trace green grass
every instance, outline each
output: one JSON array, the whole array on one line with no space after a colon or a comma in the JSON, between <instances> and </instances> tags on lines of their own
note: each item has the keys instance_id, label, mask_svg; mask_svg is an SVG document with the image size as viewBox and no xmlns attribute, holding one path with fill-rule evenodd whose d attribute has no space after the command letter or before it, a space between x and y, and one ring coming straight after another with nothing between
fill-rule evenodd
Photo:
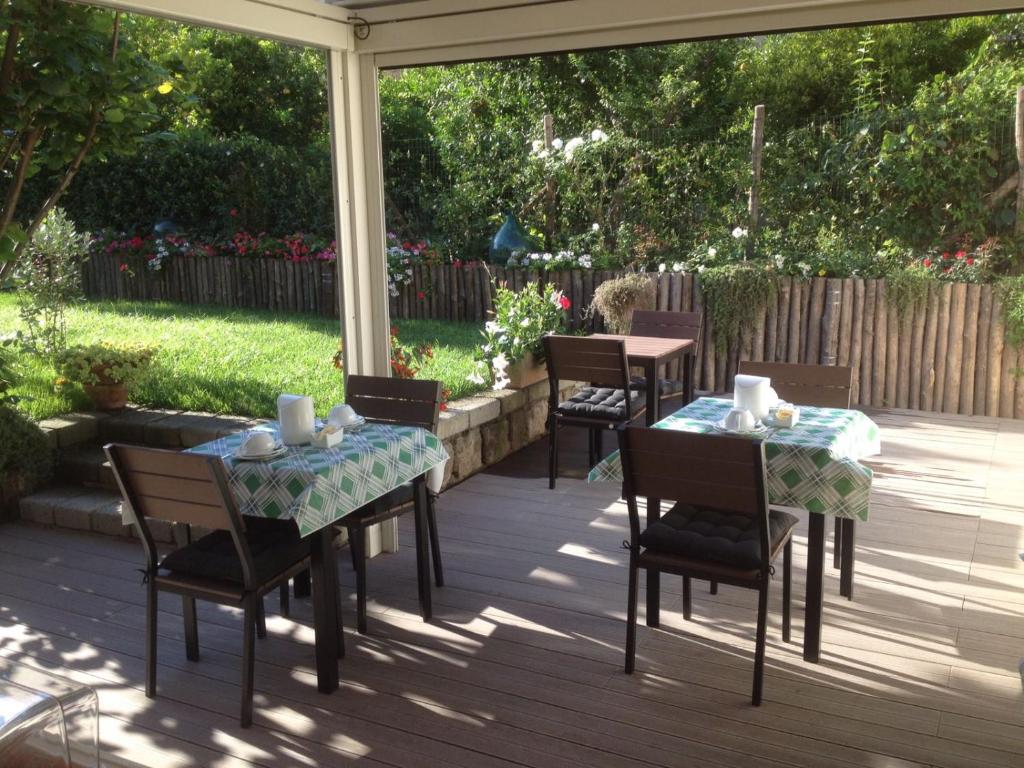
<instances>
[{"instance_id":1,"label":"green grass","mask_svg":"<svg viewBox=\"0 0 1024 768\"><path fill-rule=\"evenodd\" d=\"M338 321L314 316L148 302L83 302L68 311L67 320L69 344L119 340L142 342L160 347L154 368L130 395L133 403L154 407L266 417L276 416L276 396L284 391L312 395L320 416L343 398L341 373L332 366L331 359L338 346ZM466 323L404 320L398 323L400 340L405 345L433 344L434 356L423 368L418 377L441 379L454 400L480 390L466 380L473 367L473 352L480 339L478 326ZM12 393L23 398L18 407L37 420L90 407L79 386L54 389L55 369L46 361L26 353L18 353L15 369L21 380ZM0 336L19 328L16 297L0 293Z\"/></svg>"}]
</instances>

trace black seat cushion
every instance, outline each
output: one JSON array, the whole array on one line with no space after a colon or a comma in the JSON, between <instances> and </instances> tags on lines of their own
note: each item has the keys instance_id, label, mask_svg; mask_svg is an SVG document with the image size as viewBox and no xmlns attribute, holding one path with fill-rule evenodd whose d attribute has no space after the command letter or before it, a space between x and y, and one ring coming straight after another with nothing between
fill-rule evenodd
<instances>
[{"instance_id":1,"label":"black seat cushion","mask_svg":"<svg viewBox=\"0 0 1024 768\"><path fill-rule=\"evenodd\" d=\"M247 537L255 568L254 580L259 584L265 584L301 561L309 554L309 543L300 537L296 524L290 520L272 520L252 517L245 519ZM175 574L242 584L243 580L241 564L230 532L221 530L209 534L188 545L168 554L160 564L160 569Z\"/></svg>"},{"instance_id":2,"label":"black seat cushion","mask_svg":"<svg viewBox=\"0 0 1024 768\"><path fill-rule=\"evenodd\" d=\"M684 387L682 380L663 378L658 380L659 396L666 397L681 393ZM638 386L642 389L646 389L646 379L638 376L632 379L634 385Z\"/></svg>"},{"instance_id":3,"label":"black seat cushion","mask_svg":"<svg viewBox=\"0 0 1024 768\"><path fill-rule=\"evenodd\" d=\"M605 387L584 387L566 401L559 404L557 408L558 413L569 416L620 421L626 420L626 394L624 390ZM644 399L643 383L633 382L630 387L629 396L631 400L632 413L635 415L643 405Z\"/></svg>"},{"instance_id":4,"label":"black seat cushion","mask_svg":"<svg viewBox=\"0 0 1024 768\"><path fill-rule=\"evenodd\" d=\"M641 545L652 552L679 556L691 560L701 560L743 569L758 569L762 562L757 522L755 518L741 513L698 508L679 502L657 521L643 531L640 538ZM773 553L799 520L788 513L772 510L769 516L769 539Z\"/></svg>"}]
</instances>

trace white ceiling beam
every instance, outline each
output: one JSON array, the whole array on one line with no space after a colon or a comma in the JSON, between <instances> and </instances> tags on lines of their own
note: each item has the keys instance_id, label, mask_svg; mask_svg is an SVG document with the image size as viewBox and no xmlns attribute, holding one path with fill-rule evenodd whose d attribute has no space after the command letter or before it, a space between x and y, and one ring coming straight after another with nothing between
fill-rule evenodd
<instances>
[{"instance_id":1,"label":"white ceiling beam","mask_svg":"<svg viewBox=\"0 0 1024 768\"><path fill-rule=\"evenodd\" d=\"M351 50L353 41L352 28L346 21L350 13L344 9L324 4L315 0L88 0L88 4L119 10L172 19L181 22L233 31L305 46Z\"/></svg>"},{"instance_id":2,"label":"white ceiling beam","mask_svg":"<svg viewBox=\"0 0 1024 768\"><path fill-rule=\"evenodd\" d=\"M718 0L714 2L695 0L568 0L530 8L504 8L374 25L367 40L356 41L357 51L375 53L377 65L385 68L632 45L925 18L950 15L1020 10L1024 5L1023 0Z\"/></svg>"}]
</instances>

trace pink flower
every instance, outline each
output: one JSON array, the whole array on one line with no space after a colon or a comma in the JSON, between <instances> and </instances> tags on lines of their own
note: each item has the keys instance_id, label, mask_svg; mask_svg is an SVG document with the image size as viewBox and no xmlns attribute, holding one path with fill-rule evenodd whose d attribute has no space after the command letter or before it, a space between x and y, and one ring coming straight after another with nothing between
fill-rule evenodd
<instances>
[{"instance_id":1,"label":"pink flower","mask_svg":"<svg viewBox=\"0 0 1024 768\"><path fill-rule=\"evenodd\" d=\"M972 257L968 257L966 260L966 264L970 266L973 266L976 260Z\"/></svg>"},{"instance_id":2,"label":"pink flower","mask_svg":"<svg viewBox=\"0 0 1024 768\"><path fill-rule=\"evenodd\" d=\"M931 267L933 262L930 258L925 258L922 263L924 267L929 268L927 267Z\"/></svg>"},{"instance_id":3,"label":"pink flower","mask_svg":"<svg viewBox=\"0 0 1024 768\"><path fill-rule=\"evenodd\" d=\"M966 252L962 250L960 250L956 252L955 257L957 260L963 260L966 256Z\"/></svg>"},{"instance_id":4,"label":"pink flower","mask_svg":"<svg viewBox=\"0 0 1024 768\"><path fill-rule=\"evenodd\" d=\"M237 208L234 208L230 209L229 214L232 217L237 217L238 213L238 212Z\"/></svg>"},{"instance_id":5,"label":"pink flower","mask_svg":"<svg viewBox=\"0 0 1024 768\"><path fill-rule=\"evenodd\" d=\"M122 263L119 268L120 272L126 272L129 268L128 264L124 263Z\"/></svg>"}]
</instances>

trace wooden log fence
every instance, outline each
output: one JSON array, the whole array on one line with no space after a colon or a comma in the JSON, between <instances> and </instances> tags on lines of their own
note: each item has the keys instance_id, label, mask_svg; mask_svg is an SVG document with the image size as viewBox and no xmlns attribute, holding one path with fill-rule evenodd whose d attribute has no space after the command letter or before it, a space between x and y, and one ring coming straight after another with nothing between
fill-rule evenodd
<instances>
[{"instance_id":1,"label":"wooden log fence","mask_svg":"<svg viewBox=\"0 0 1024 768\"><path fill-rule=\"evenodd\" d=\"M756 314L754 324L722 347L716 344L714 323L706 317L705 343L696 361L697 388L715 392L729 391L740 359L850 365L854 371L853 402L861 406L892 407L956 414L1024 418L1024 355L1005 341L1001 304L992 286L943 283L930 286L927 295L905 308L891 304L885 280L782 277L774 300ZM336 272L334 263L200 257L173 259L159 272L148 272L141 263L122 268L120 259L98 254L84 264L82 281L87 295L94 298L146 301L157 300L337 316ZM571 300L570 324L573 330L604 330L602 318L586 313L599 283L620 274L612 271L562 271L542 272L475 265L415 267L412 282L390 299L391 319L433 319L483 323L492 307L492 280L519 289L530 282L545 281L559 286ZM673 273L658 276L658 309L703 311L704 301L698 276Z\"/></svg>"}]
</instances>

